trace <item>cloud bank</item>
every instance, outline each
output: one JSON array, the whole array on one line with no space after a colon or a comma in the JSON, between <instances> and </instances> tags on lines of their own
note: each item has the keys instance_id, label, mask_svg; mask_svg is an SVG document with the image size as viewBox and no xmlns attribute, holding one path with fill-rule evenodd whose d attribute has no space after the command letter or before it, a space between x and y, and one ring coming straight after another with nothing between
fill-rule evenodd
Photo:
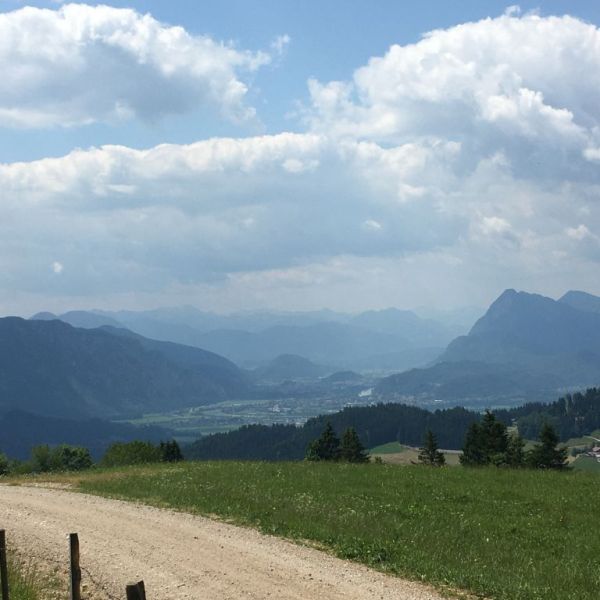
<instances>
[{"instance_id":1,"label":"cloud bank","mask_svg":"<svg viewBox=\"0 0 600 600\"><path fill-rule=\"evenodd\" d=\"M229 119L242 120L254 116L254 109L244 103L248 88L243 77L271 61L269 54L238 49L205 36L192 35L183 28L165 25L147 14L143 15L131 9L69 4L53 10L28 7L0 15L0 125L18 127L74 126L101 121L117 121L135 117L152 122L166 115L185 113L200 107L213 107Z\"/></svg>"},{"instance_id":2,"label":"cloud bank","mask_svg":"<svg viewBox=\"0 0 600 600\"><path fill-rule=\"evenodd\" d=\"M415 45L395 46L356 70L349 81L309 82L311 102L304 110L306 132L234 139L208 139L189 145L162 145L142 151L115 145L75 151L61 158L0 165L0 200L7 218L0 225L0 286L19 288L26 294L49 294L118 303L131 296L153 298L155 304L188 300L221 308L272 306L306 308L327 305L351 310L371 306L488 302L503 287L519 287L557 294L572 286L600 292L597 276L600 254L600 30L571 17L520 16L513 13L430 33ZM119 51L145 57L156 75L173 61L178 68L193 69L178 53L168 59L160 53L162 35L200 44L241 62L220 67L217 86L236 80L234 67L256 68L264 59L195 39L128 10L122 14L130 35L114 34L113 9L108 9L99 48L118 42ZM222 111L238 111L245 95L234 93L232 102L224 95ZM61 265L60 277L48 272L48 263ZM67 7L52 18L59 19L80 8ZM84 43L87 64L95 44ZM89 32L89 14L87 15L78 31ZM95 107L89 114L108 114L112 110ZM153 33L136 37L139 27ZM81 116L90 106L80 101ZM131 101L137 114L145 110Z\"/></svg>"}]
</instances>

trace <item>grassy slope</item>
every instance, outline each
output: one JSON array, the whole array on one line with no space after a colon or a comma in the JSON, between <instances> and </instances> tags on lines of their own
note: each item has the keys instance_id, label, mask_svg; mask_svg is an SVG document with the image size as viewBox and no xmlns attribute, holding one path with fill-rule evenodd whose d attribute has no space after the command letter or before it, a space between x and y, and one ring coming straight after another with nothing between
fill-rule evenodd
<instances>
[{"instance_id":1,"label":"grassy slope","mask_svg":"<svg viewBox=\"0 0 600 600\"><path fill-rule=\"evenodd\" d=\"M596 473L600 473L600 464L595 458L586 456L579 456L573 461L572 465L574 469Z\"/></svg>"},{"instance_id":2,"label":"grassy slope","mask_svg":"<svg viewBox=\"0 0 600 600\"><path fill-rule=\"evenodd\" d=\"M174 466L156 466L82 476L80 486L84 491L144 501L151 504L220 517L286 537L312 541L332 550L336 554L414 579L467 590L498 599L590 600L598 598L600 575L595 558L600 552L600 514L597 508L598 477L583 473L561 473L483 469L407 467L401 468L384 465L340 465L297 463L200 462Z\"/></svg>"},{"instance_id":3,"label":"grassy slope","mask_svg":"<svg viewBox=\"0 0 600 600\"><path fill-rule=\"evenodd\" d=\"M409 465L418 463L419 449L408 446L402 445L397 442L389 442L389 443L381 445L369 450L369 454L373 457L379 457L386 463L397 465ZM455 466L459 464L459 457L460 453L456 451L444 451L447 466Z\"/></svg>"}]
</instances>

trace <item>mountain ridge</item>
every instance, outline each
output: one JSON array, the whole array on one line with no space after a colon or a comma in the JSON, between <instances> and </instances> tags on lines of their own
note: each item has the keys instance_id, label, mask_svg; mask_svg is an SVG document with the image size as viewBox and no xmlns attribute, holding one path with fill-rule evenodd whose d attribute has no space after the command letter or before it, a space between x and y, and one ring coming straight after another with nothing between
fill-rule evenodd
<instances>
[{"instance_id":1,"label":"mountain ridge","mask_svg":"<svg viewBox=\"0 0 600 600\"><path fill-rule=\"evenodd\" d=\"M76 328L59 320L25 320L18 317L0 318L0 409L4 411L17 408L42 415L75 418L101 417L105 418L198 405L230 398L238 392L243 393L248 387L246 376L231 362L210 352L147 339L125 330L106 327L91 329Z\"/></svg>"}]
</instances>

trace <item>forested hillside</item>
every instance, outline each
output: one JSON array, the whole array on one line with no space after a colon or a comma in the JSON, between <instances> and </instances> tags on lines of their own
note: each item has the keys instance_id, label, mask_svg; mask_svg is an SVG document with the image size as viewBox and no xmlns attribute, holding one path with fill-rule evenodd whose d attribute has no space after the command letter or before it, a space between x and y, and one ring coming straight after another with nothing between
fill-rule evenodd
<instances>
[{"instance_id":1,"label":"forested hillside","mask_svg":"<svg viewBox=\"0 0 600 600\"><path fill-rule=\"evenodd\" d=\"M234 364L224 358L201 349L147 339L125 330L106 327L98 329L75 328L59 320L25 320L14 317L0 318L0 411L19 409L48 416L77 418L94 417L111 418L125 415L199 405L241 395L247 388L245 376Z\"/></svg>"},{"instance_id":2,"label":"forested hillside","mask_svg":"<svg viewBox=\"0 0 600 600\"><path fill-rule=\"evenodd\" d=\"M435 433L440 447L447 449L462 449L467 428L482 417L479 413L462 408L428 411L418 407L400 404L390 403L364 407L350 407L336 413L311 419L300 427L289 425L250 425L234 431L203 437L186 448L187 458L206 459L299 460L304 458L308 444L319 436L327 422L331 422L335 430L340 433L350 426L355 428L365 446L372 447L392 441L398 441L403 444L417 446L422 444L425 432L429 429ZM529 439L537 438L543 424L548 421L555 426L562 440L589 433L600 426L600 388L591 388L585 392L567 396L549 404L535 403L508 410L497 411L497 417L509 425L517 425L522 436Z\"/></svg>"}]
</instances>

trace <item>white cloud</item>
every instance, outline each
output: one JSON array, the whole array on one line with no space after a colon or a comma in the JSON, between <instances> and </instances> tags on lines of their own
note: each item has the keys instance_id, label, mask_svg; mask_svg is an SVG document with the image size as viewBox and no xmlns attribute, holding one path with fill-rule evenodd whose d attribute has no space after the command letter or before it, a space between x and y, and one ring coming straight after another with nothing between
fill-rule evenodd
<instances>
[{"instance_id":1,"label":"white cloud","mask_svg":"<svg viewBox=\"0 0 600 600\"><path fill-rule=\"evenodd\" d=\"M356 70L351 81L321 83L312 79L309 84L313 105L307 110L306 117L312 129L340 136L356 137L391 144L431 135L460 142L477 154L494 152L501 148L512 157L529 158L541 144L547 145L547 155L559 152L565 163L574 155L580 155L589 145L600 119L600 31L595 26L567 16L543 18L531 13L520 18L512 6L503 16L431 32L416 44L391 47L384 56L372 58L366 65ZM595 154L592 148L586 152L590 160Z\"/></svg>"},{"instance_id":2,"label":"white cloud","mask_svg":"<svg viewBox=\"0 0 600 600\"><path fill-rule=\"evenodd\" d=\"M382 224L377 221L373 219L366 219L368 220L364 221L363 226L368 230L374 231L378 231L382 229Z\"/></svg>"},{"instance_id":3,"label":"white cloud","mask_svg":"<svg viewBox=\"0 0 600 600\"><path fill-rule=\"evenodd\" d=\"M208 105L232 120L247 119L254 115L254 109L244 103L248 88L243 78L245 73L254 71L272 60L267 53L242 50L206 36L191 35L182 27L165 25L147 14L143 15L133 10L70 3L55 10L27 7L0 15L0 125L18 127L68 126L136 117L152 121L167 115L188 112ZM288 40L283 36L277 44L282 51Z\"/></svg>"},{"instance_id":4,"label":"white cloud","mask_svg":"<svg viewBox=\"0 0 600 600\"><path fill-rule=\"evenodd\" d=\"M575 240L580 241L593 236L589 229L586 225L580 224L579 226L567 228L566 231L567 236Z\"/></svg>"},{"instance_id":5,"label":"white cloud","mask_svg":"<svg viewBox=\"0 0 600 600\"><path fill-rule=\"evenodd\" d=\"M600 260L600 173L596 149L600 147L600 40L597 28L569 17L545 18L508 11L507 15L428 34L416 45L392 47L385 56L373 58L347 82L309 82L313 105L307 110L308 132L243 138L217 138L186 145L163 144L143 151L115 145L74 151L61 158L0 165L0 205L6 218L0 221L0 288L65 297L71 295L108 298L114 304L129 293L169 304L186 295L220 306L275 304L282 308L348 304L346 308L427 303L475 303L489 301L503 287L517 287L558 294L583 282L593 293ZM54 255L69 265L60 278L43 279L38 270Z\"/></svg>"},{"instance_id":6,"label":"white cloud","mask_svg":"<svg viewBox=\"0 0 600 600\"><path fill-rule=\"evenodd\" d=\"M51 268L53 273L59 275L63 272L64 268L63 264L57 261L56 261L52 263Z\"/></svg>"},{"instance_id":7,"label":"white cloud","mask_svg":"<svg viewBox=\"0 0 600 600\"><path fill-rule=\"evenodd\" d=\"M286 52L288 47L291 42L291 37L286 34L282 35L278 35L275 39L271 44L271 48L275 51L277 55L281 56Z\"/></svg>"}]
</instances>

